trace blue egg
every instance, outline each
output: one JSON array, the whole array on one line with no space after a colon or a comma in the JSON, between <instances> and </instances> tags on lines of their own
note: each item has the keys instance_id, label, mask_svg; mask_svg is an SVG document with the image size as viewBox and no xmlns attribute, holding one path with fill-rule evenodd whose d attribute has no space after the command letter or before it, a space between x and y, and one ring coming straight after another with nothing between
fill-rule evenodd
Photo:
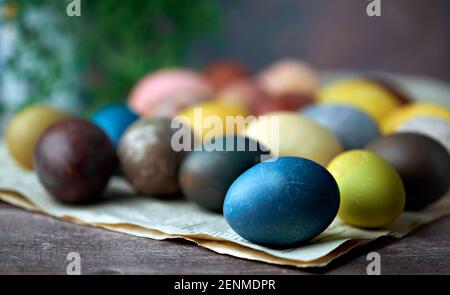
<instances>
[{"instance_id":1,"label":"blue egg","mask_svg":"<svg viewBox=\"0 0 450 295\"><path fill-rule=\"evenodd\" d=\"M308 159L293 157L282 157L275 160L259 163L245 172L233 182L226 195L223 209L224 217L233 230L238 234L249 241L258 244L277 248L294 246L311 239L321 233L329 226L336 216L339 208L340 198L338 186L332 175L322 166Z\"/></svg>"},{"instance_id":2,"label":"blue egg","mask_svg":"<svg viewBox=\"0 0 450 295\"><path fill-rule=\"evenodd\" d=\"M369 115L353 107L336 104L325 104L321 105L316 105L301 110L302 114L331 131L341 142L345 149L356 149L364 147L367 144L374 139L380 136L378 125Z\"/></svg>"},{"instance_id":3,"label":"blue egg","mask_svg":"<svg viewBox=\"0 0 450 295\"><path fill-rule=\"evenodd\" d=\"M122 103L116 103L114 104L106 105L95 112L92 116L92 121L104 131L108 136L112 142L115 148L118 146L120 139L125 130L139 118L136 114L129 109L128 106Z\"/></svg>"}]
</instances>

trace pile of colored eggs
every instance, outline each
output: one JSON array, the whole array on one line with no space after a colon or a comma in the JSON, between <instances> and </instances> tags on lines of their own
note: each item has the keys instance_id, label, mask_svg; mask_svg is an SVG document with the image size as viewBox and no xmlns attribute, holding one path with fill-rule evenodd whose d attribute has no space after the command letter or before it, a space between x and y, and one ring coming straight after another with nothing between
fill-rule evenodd
<instances>
[{"instance_id":1,"label":"pile of colored eggs","mask_svg":"<svg viewBox=\"0 0 450 295\"><path fill-rule=\"evenodd\" d=\"M123 176L138 193L161 198L182 195L204 209L222 213L232 229L248 241L271 247L291 247L307 241L322 233L337 217L344 223L361 228L381 228L393 223L404 210L421 210L437 201L448 191L450 184L450 111L446 106L415 101L390 81L379 77L360 77L342 80L320 87L318 73L301 61L289 59L275 63L254 77L242 63L230 60L210 64L201 72L177 68L156 71L141 79L132 90L127 104L111 104L98 109L89 120L77 119L50 107L40 106L29 107L15 116L6 131L6 143L11 155L26 169L34 168L41 183L54 198L64 203L84 203L94 201L100 197L112 175Z\"/></svg>"}]
</instances>

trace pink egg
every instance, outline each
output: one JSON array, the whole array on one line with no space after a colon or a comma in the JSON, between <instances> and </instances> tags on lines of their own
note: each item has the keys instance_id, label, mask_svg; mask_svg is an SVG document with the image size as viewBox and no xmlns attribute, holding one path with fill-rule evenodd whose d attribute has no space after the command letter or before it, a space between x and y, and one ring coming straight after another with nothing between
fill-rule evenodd
<instances>
[{"instance_id":1,"label":"pink egg","mask_svg":"<svg viewBox=\"0 0 450 295\"><path fill-rule=\"evenodd\" d=\"M267 68L259 75L258 80L263 90L273 96L282 95L286 93L311 96L315 94L319 87L319 80L318 76L312 68L307 64L299 60L293 59L284 59L273 64Z\"/></svg>"},{"instance_id":2,"label":"pink egg","mask_svg":"<svg viewBox=\"0 0 450 295\"><path fill-rule=\"evenodd\" d=\"M205 79L200 75L193 71L177 68L164 69L151 73L140 80L132 90L128 100L130 108L137 113L143 116L159 117L166 116L174 116L180 110L195 103L208 99L211 94L211 88Z\"/></svg>"}]
</instances>

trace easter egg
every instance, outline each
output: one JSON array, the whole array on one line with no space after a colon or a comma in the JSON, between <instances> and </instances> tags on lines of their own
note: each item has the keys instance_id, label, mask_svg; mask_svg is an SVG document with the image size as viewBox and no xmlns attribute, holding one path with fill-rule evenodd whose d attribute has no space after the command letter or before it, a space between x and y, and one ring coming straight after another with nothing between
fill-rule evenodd
<instances>
[{"instance_id":1,"label":"easter egg","mask_svg":"<svg viewBox=\"0 0 450 295\"><path fill-rule=\"evenodd\" d=\"M234 181L226 195L223 209L224 217L233 230L242 237L251 242L271 247L292 247L313 238L325 230L335 218L338 211L340 202L338 186L329 172L317 163L306 159L293 157L284 157L260 163L246 171Z\"/></svg>"},{"instance_id":2,"label":"easter egg","mask_svg":"<svg viewBox=\"0 0 450 295\"><path fill-rule=\"evenodd\" d=\"M129 97L128 102L132 110L138 114L143 116L156 117L166 117L174 116L180 110L192 104L208 99L211 93L211 88L207 81L200 75L192 71L178 68L172 69L164 69L151 73L140 80L133 89Z\"/></svg>"},{"instance_id":3,"label":"easter egg","mask_svg":"<svg viewBox=\"0 0 450 295\"><path fill-rule=\"evenodd\" d=\"M345 104L356 107L372 116L377 122L381 122L384 117L399 107L400 103L395 95L383 87L376 83L363 79L345 79L331 84L321 89L318 94L318 100L323 103L338 103Z\"/></svg>"},{"instance_id":4,"label":"easter egg","mask_svg":"<svg viewBox=\"0 0 450 295\"><path fill-rule=\"evenodd\" d=\"M342 152L342 147L339 141L333 134L323 127L309 119L295 112L273 112L261 116L249 124L242 134L254 139L270 149L271 153L276 157L293 156L306 158L315 161L322 165L326 165L334 156Z\"/></svg>"},{"instance_id":5,"label":"easter egg","mask_svg":"<svg viewBox=\"0 0 450 295\"><path fill-rule=\"evenodd\" d=\"M245 119L248 115L248 111L241 104L227 103L217 100L212 100L202 103L196 104L179 112L178 117L186 122L194 132L196 136L206 142L217 136L236 134L245 127Z\"/></svg>"},{"instance_id":6,"label":"easter egg","mask_svg":"<svg viewBox=\"0 0 450 295\"><path fill-rule=\"evenodd\" d=\"M378 75L369 75L365 77L365 79L376 84L377 84L393 95L401 105L408 104L412 102L412 100L400 86L396 83L387 77L385 77Z\"/></svg>"},{"instance_id":7,"label":"easter egg","mask_svg":"<svg viewBox=\"0 0 450 295\"><path fill-rule=\"evenodd\" d=\"M390 114L381 122L381 128L383 133L386 134L393 133L399 126L408 121L416 117L423 116L429 116L439 118L450 122L450 109L445 106L434 103L424 102L417 102L403 107Z\"/></svg>"},{"instance_id":8,"label":"easter egg","mask_svg":"<svg viewBox=\"0 0 450 295\"><path fill-rule=\"evenodd\" d=\"M206 66L203 71L203 74L208 82L209 82L216 91L220 90L234 82L244 79L248 78L250 75L248 70L245 66L240 63L236 61L230 60L221 60L207 65Z\"/></svg>"},{"instance_id":9,"label":"easter egg","mask_svg":"<svg viewBox=\"0 0 450 295\"><path fill-rule=\"evenodd\" d=\"M240 136L231 136L218 137L209 142L204 144L201 149L192 151L183 162L180 171L179 177L181 190L188 199L207 209L220 212L222 211L224 198L228 189L236 178L253 166L261 161L262 156L269 153L257 143L250 139Z\"/></svg>"},{"instance_id":10,"label":"easter egg","mask_svg":"<svg viewBox=\"0 0 450 295\"><path fill-rule=\"evenodd\" d=\"M193 142L191 132L186 126L180 125L176 128L171 128L172 120L165 118L144 118L139 120L128 128L122 137L118 149L119 160L125 177L134 188L139 192L146 194L163 196L177 193L179 191L178 180L177 181L179 167L183 159L192 146ZM178 132L182 132L186 136L184 139L189 141L187 148L175 146L171 142Z\"/></svg>"},{"instance_id":11,"label":"easter egg","mask_svg":"<svg viewBox=\"0 0 450 295\"><path fill-rule=\"evenodd\" d=\"M381 157L370 151L358 150L351 150L343 153L334 158L327 167L336 180L340 190L341 202L338 216L346 223L355 226L365 228L377 228L387 226L397 219L403 211L405 202L405 193L401 178L395 169Z\"/></svg>"},{"instance_id":12,"label":"easter egg","mask_svg":"<svg viewBox=\"0 0 450 295\"><path fill-rule=\"evenodd\" d=\"M366 148L376 153L392 165L398 172L402 178L406 193L406 202L405 209L410 210L419 210L427 206L442 197L448 190L450 186L450 154L442 145L429 137L420 134L412 133L398 133L379 138L370 143Z\"/></svg>"},{"instance_id":13,"label":"easter egg","mask_svg":"<svg viewBox=\"0 0 450 295\"><path fill-rule=\"evenodd\" d=\"M278 111L296 111L305 107L311 104L315 101L313 97L309 96L289 93L285 93L277 96L271 96L257 105L255 112L255 114L260 115L267 113Z\"/></svg>"},{"instance_id":14,"label":"easter egg","mask_svg":"<svg viewBox=\"0 0 450 295\"><path fill-rule=\"evenodd\" d=\"M321 105L317 105L303 109L300 113L331 131L340 141L345 149L356 149L361 148L380 135L377 123L368 115L356 108L345 105L333 104L325 104Z\"/></svg>"},{"instance_id":15,"label":"easter egg","mask_svg":"<svg viewBox=\"0 0 450 295\"><path fill-rule=\"evenodd\" d=\"M258 77L259 84L265 92L272 96L276 96L288 93L301 95L312 96L315 94L319 86L319 78L315 71L307 64L302 61L294 59L283 59L273 64L264 70Z\"/></svg>"},{"instance_id":16,"label":"easter egg","mask_svg":"<svg viewBox=\"0 0 450 295\"><path fill-rule=\"evenodd\" d=\"M44 132L40 138L35 151L35 169L40 182L55 199L65 203L82 203L91 202L99 198L114 170L116 163L116 156L111 142L102 130L91 122L79 119L67 119L55 123Z\"/></svg>"},{"instance_id":17,"label":"easter egg","mask_svg":"<svg viewBox=\"0 0 450 295\"><path fill-rule=\"evenodd\" d=\"M450 121L448 121L433 117L417 117L406 122L396 129L396 132L411 132L423 134L429 136L434 139L440 143L450 152Z\"/></svg>"},{"instance_id":18,"label":"easter egg","mask_svg":"<svg viewBox=\"0 0 450 295\"><path fill-rule=\"evenodd\" d=\"M253 80L249 79L242 79L231 84L221 90L217 94L217 99L222 102L230 104L239 104L243 106L252 114L257 114L259 109L261 105L265 103L269 98L262 90Z\"/></svg>"},{"instance_id":19,"label":"easter egg","mask_svg":"<svg viewBox=\"0 0 450 295\"><path fill-rule=\"evenodd\" d=\"M129 126L136 121L139 117L124 104L118 103L116 104L111 104L103 107L96 111L92 116L92 121L104 131L109 137L113 144L115 148L118 146L120 139L122 135Z\"/></svg>"},{"instance_id":20,"label":"easter egg","mask_svg":"<svg viewBox=\"0 0 450 295\"><path fill-rule=\"evenodd\" d=\"M33 105L19 112L12 118L7 127L5 133L5 140L9 151L13 158L24 168L29 169L33 169L33 161L35 146L41 134L52 124L67 117L69 115L49 106L41 105Z\"/></svg>"}]
</instances>

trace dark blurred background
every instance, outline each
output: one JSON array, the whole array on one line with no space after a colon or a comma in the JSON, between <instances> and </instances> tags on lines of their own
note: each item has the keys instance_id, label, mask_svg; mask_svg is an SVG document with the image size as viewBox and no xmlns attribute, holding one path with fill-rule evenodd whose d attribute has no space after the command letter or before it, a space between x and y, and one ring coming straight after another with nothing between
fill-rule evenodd
<instances>
[{"instance_id":1,"label":"dark blurred background","mask_svg":"<svg viewBox=\"0 0 450 295\"><path fill-rule=\"evenodd\" d=\"M366 7L371 1L363 0L248 0L246 1L221 1L223 6L222 25L219 30L219 35L214 42L197 42L190 51L190 57L196 60L206 61L223 56L235 57L250 64L254 69L259 69L275 59L287 56L302 57L321 69L342 69L371 70L375 69L424 75L450 81L450 0L381 0L381 16L369 17L366 13Z\"/></svg>"},{"instance_id":2,"label":"dark blurred background","mask_svg":"<svg viewBox=\"0 0 450 295\"><path fill-rule=\"evenodd\" d=\"M381 0L381 16L369 17L365 9L373 0L203 0L187 1L171 0L95 1L81 0L81 17L69 17L66 13L66 6L73 1L35 0L0 0L0 113L11 113L28 104L41 100L78 112L87 112L107 102L125 100L134 84L146 74L161 67L172 66L188 66L198 69L205 64L221 58L235 58L246 64L255 72L279 58L296 57L303 59L322 70L381 70L396 73L413 74L450 81L450 0Z\"/></svg>"}]
</instances>

